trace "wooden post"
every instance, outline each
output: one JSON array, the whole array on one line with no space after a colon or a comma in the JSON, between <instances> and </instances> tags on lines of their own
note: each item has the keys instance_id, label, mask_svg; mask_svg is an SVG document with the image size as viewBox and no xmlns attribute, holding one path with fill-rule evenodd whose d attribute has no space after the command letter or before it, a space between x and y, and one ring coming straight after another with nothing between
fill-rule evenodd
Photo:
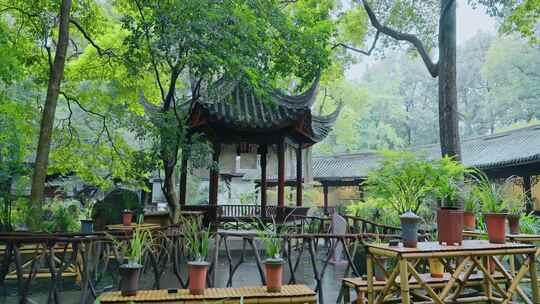
<instances>
[{"instance_id":1,"label":"wooden post","mask_svg":"<svg viewBox=\"0 0 540 304\"><path fill-rule=\"evenodd\" d=\"M531 179L530 175L526 175L522 177L523 179L523 190L528 200L527 207L526 205L527 211L528 213L532 212L534 208L533 204L532 195L531 183Z\"/></svg>"},{"instance_id":2,"label":"wooden post","mask_svg":"<svg viewBox=\"0 0 540 304\"><path fill-rule=\"evenodd\" d=\"M181 208L181 209L186 205L187 185L187 173L188 159L186 151L182 151L181 170L180 175L179 204Z\"/></svg>"},{"instance_id":3,"label":"wooden post","mask_svg":"<svg viewBox=\"0 0 540 304\"><path fill-rule=\"evenodd\" d=\"M214 151L213 152L213 165L210 171L209 182L209 205L214 206L218 206L218 197L219 175L219 158L221 147L219 143L215 142L213 146Z\"/></svg>"},{"instance_id":4,"label":"wooden post","mask_svg":"<svg viewBox=\"0 0 540 304\"><path fill-rule=\"evenodd\" d=\"M261 210L261 217L264 218L266 217L267 194L267 178L266 174L267 160L267 145L265 145L261 147L261 152L260 150L261 156L260 161L261 173L260 188Z\"/></svg>"},{"instance_id":5,"label":"wooden post","mask_svg":"<svg viewBox=\"0 0 540 304\"><path fill-rule=\"evenodd\" d=\"M374 302L374 276L373 259L372 255L368 252L366 256L366 261L367 281L368 285L367 289L368 297L368 304L373 304Z\"/></svg>"},{"instance_id":6,"label":"wooden post","mask_svg":"<svg viewBox=\"0 0 540 304\"><path fill-rule=\"evenodd\" d=\"M531 282L531 288L533 300L534 303L540 303L540 293L538 279L537 270L536 259L536 255L533 253L528 255L529 263L529 267Z\"/></svg>"},{"instance_id":7,"label":"wooden post","mask_svg":"<svg viewBox=\"0 0 540 304\"><path fill-rule=\"evenodd\" d=\"M284 144L283 139L281 139L278 144L278 206L280 207L284 207L285 205L285 148Z\"/></svg>"},{"instance_id":8,"label":"wooden post","mask_svg":"<svg viewBox=\"0 0 540 304\"><path fill-rule=\"evenodd\" d=\"M398 262L399 264L400 278L401 300L403 304L409 304L410 302L409 280L408 273L407 260L402 258L399 258Z\"/></svg>"},{"instance_id":9,"label":"wooden post","mask_svg":"<svg viewBox=\"0 0 540 304\"><path fill-rule=\"evenodd\" d=\"M296 151L296 206L301 208L302 204L303 195L302 174L302 147L300 144Z\"/></svg>"},{"instance_id":10,"label":"wooden post","mask_svg":"<svg viewBox=\"0 0 540 304\"><path fill-rule=\"evenodd\" d=\"M328 214L328 196L329 188L327 184L323 184L323 194L324 198L323 205L324 213L327 214Z\"/></svg>"}]
</instances>

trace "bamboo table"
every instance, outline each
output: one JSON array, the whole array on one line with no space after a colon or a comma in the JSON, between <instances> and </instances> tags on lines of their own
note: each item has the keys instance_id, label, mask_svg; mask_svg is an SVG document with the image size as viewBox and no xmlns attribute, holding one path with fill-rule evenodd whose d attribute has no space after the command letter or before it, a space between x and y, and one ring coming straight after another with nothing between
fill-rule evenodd
<instances>
[{"instance_id":1,"label":"bamboo table","mask_svg":"<svg viewBox=\"0 0 540 304\"><path fill-rule=\"evenodd\" d=\"M409 276L415 279L423 288L434 303L454 302L459 298L469 279L475 270L479 270L483 277L483 284L484 296L471 299L478 302L487 301L499 302L505 304L510 302L515 292L527 303L540 303L540 294L537 282L537 267L535 261L536 246L528 244L513 243L499 244L492 244L484 240L464 240L462 246L444 246L434 242L419 242L417 248L407 248L400 246L391 247L387 244L367 244L367 260L368 304L381 303L394 290L400 290L402 303L407 304L411 303L410 296ZM438 294L425 281L415 268L416 261L423 258L453 258L460 257L452 274L447 283ZM383 289L375 300L373 268L376 258L381 256L397 258L397 267L390 271ZM525 254L526 258L518 272L514 274L506 269L496 256L505 255L512 255ZM497 269L506 279L508 289L504 290L497 282L492 273L488 270L490 258L495 264ZM531 277L532 302L518 284L528 271ZM396 283L399 274L400 281Z\"/></svg>"},{"instance_id":2,"label":"bamboo table","mask_svg":"<svg viewBox=\"0 0 540 304\"><path fill-rule=\"evenodd\" d=\"M540 242L540 235L536 234L506 234L506 240L512 242L532 244L536 242ZM472 231L468 230L464 230L462 234L466 237L477 238L487 238L487 233L483 231L476 230ZM509 259L510 269L512 273L515 273L516 256ZM540 247L537 247L536 258L540 257Z\"/></svg>"},{"instance_id":3,"label":"bamboo table","mask_svg":"<svg viewBox=\"0 0 540 304\"><path fill-rule=\"evenodd\" d=\"M121 224L108 225L107 224L106 229L112 231L130 231L134 229L146 229L150 230L155 229L159 229L161 225L157 224L147 223L143 223L141 224L133 224L129 226L128 226Z\"/></svg>"},{"instance_id":4,"label":"bamboo table","mask_svg":"<svg viewBox=\"0 0 540 304\"><path fill-rule=\"evenodd\" d=\"M267 303L316 303L316 293L311 289L304 285L283 285L281 292L275 293L268 293L265 286L230 288L210 288L206 289L203 295L190 295L188 290L184 289L180 289L175 293L170 293L166 290L147 290L139 291L136 296L126 297L122 297L119 292L107 292L102 294L99 298L100 303L184 303Z\"/></svg>"}]
</instances>

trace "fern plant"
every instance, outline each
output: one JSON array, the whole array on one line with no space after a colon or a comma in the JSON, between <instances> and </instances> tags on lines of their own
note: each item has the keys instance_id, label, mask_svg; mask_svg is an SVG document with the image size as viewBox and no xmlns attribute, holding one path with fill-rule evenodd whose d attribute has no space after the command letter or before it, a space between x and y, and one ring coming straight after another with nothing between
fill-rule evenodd
<instances>
[{"instance_id":1,"label":"fern plant","mask_svg":"<svg viewBox=\"0 0 540 304\"><path fill-rule=\"evenodd\" d=\"M534 213L530 213L521 217L520 222L520 229L522 233L529 234L539 234L540 232L540 220Z\"/></svg>"},{"instance_id":2,"label":"fern plant","mask_svg":"<svg viewBox=\"0 0 540 304\"><path fill-rule=\"evenodd\" d=\"M475 194L473 190L475 186L468 185L470 186L465 189L464 189L462 193L463 203L463 207L464 211L473 213L477 213L479 205L479 201Z\"/></svg>"},{"instance_id":3,"label":"fern plant","mask_svg":"<svg viewBox=\"0 0 540 304\"><path fill-rule=\"evenodd\" d=\"M475 178L477 182L473 189L473 192L480 202L484 213L501 213L505 212L505 207L503 203L503 191L502 186L495 183L491 183L488 178L483 172L477 171L475 175Z\"/></svg>"}]
</instances>

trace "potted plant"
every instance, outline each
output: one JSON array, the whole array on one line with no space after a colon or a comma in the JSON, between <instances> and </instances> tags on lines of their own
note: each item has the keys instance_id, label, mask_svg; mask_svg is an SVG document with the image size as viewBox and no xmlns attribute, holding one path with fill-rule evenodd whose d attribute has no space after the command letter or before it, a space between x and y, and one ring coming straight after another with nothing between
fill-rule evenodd
<instances>
[{"instance_id":1,"label":"potted plant","mask_svg":"<svg viewBox=\"0 0 540 304\"><path fill-rule=\"evenodd\" d=\"M122 222L124 226L131 226L133 217L133 213L131 210L127 209L124 209L122 213Z\"/></svg>"},{"instance_id":2,"label":"potted plant","mask_svg":"<svg viewBox=\"0 0 540 304\"><path fill-rule=\"evenodd\" d=\"M84 207L82 209L80 223L81 221L81 232L84 233L92 233L93 231L93 223L92 214L93 210L94 202L88 201Z\"/></svg>"},{"instance_id":3,"label":"potted plant","mask_svg":"<svg viewBox=\"0 0 540 304\"><path fill-rule=\"evenodd\" d=\"M411 211L408 211L400 216L401 226L401 231L402 239L404 247L416 248L418 241L418 225L422 218Z\"/></svg>"},{"instance_id":4,"label":"potted plant","mask_svg":"<svg viewBox=\"0 0 540 304\"><path fill-rule=\"evenodd\" d=\"M487 230L489 242L494 243L505 243L505 226L507 214L505 211L505 207L503 203L502 192L502 187L494 183L491 183L485 174L478 172L477 177L478 184L474 187L474 193L478 198L482 206L482 210L485 218L485 222Z\"/></svg>"},{"instance_id":5,"label":"potted plant","mask_svg":"<svg viewBox=\"0 0 540 304\"><path fill-rule=\"evenodd\" d=\"M148 229L137 228L127 232L132 237L127 240L119 240L113 236L109 235L114 244L119 250L121 252L125 262L119 267L119 273L121 278L120 283L121 296L133 296L137 294L139 283L139 278L142 267L142 258L145 248L152 243L151 234ZM139 219L139 223L142 223L142 215Z\"/></svg>"},{"instance_id":6,"label":"potted plant","mask_svg":"<svg viewBox=\"0 0 540 304\"><path fill-rule=\"evenodd\" d=\"M281 255L282 241L276 224L274 220L270 227L261 222L257 225L260 227L257 233L264 247L267 258L264 262L265 266L267 292L280 292L282 287L283 267L284 261Z\"/></svg>"},{"instance_id":7,"label":"potted plant","mask_svg":"<svg viewBox=\"0 0 540 304\"><path fill-rule=\"evenodd\" d=\"M503 189L503 200L508 214L507 218L508 218L509 229L511 234L520 234L520 220L521 216L525 213L527 201L527 197L525 193L521 191L514 191L511 186L514 184L515 177L509 177L505 182Z\"/></svg>"},{"instance_id":8,"label":"potted plant","mask_svg":"<svg viewBox=\"0 0 540 304\"><path fill-rule=\"evenodd\" d=\"M206 287L206 280L209 264L206 260L208 256L210 239L210 232L208 228L204 229L199 217L181 218L183 230L184 229L183 233L186 240L186 245L188 249L190 261L188 263L189 289L190 294L195 295L203 295Z\"/></svg>"},{"instance_id":9,"label":"potted plant","mask_svg":"<svg viewBox=\"0 0 540 304\"><path fill-rule=\"evenodd\" d=\"M465 175L469 171L465 166L449 157L445 156L434 165L434 183L433 187L435 196L438 200L439 204L439 208L437 211L437 221L438 239L439 243L448 245L461 244L463 239L463 210L461 207L461 189L464 183Z\"/></svg>"},{"instance_id":10,"label":"potted plant","mask_svg":"<svg viewBox=\"0 0 540 304\"><path fill-rule=\"evenodd\" d=\"M463 238L463 210L458 202L458 190L457 185L452 185L453 182L449 181L447 185L445 185L438 189L440 201L440 207L437 211L437 222L438 240L440 244L452 245L456 244L461 245Z\"/></svg>"},{"instance_id":11,"label":"potted plant","mask_svg":"<svg viewBox=\"0 0 540 304\"><path fill-rule=\"evenodd\" d=\"M464 229L474 231L476 228L476 214L478 210L478 201L470 189L464 193L463 202L464 211L463 214L463 219Z\"/></svg>"}]
</instances>

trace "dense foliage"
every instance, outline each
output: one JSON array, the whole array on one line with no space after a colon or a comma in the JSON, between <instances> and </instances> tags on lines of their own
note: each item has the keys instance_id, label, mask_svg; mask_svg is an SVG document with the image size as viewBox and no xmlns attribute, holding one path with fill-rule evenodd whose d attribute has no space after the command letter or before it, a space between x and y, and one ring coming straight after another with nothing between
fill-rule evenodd
<instances>
[{"instance_id":1,"label":"dense foliage","mask_svg":"<svg viewBox=\"0 0 540 304\"><path fill-rule=\"evenodd\" d=\"M350 152L362 150L397 149L438 143L438 131L437 84L429 75L419 58L412 57L405 51L387 52L385 57L373 62L360 79L360 85L354 86L352 82L334 85L333 90L343 92L347 96L343 113L337 121L338 126L324 143L316 146L317 152L326 154ZM537 123L540 119L540 112L538 100L540 96L539 76L540 62L540 48L515 35L496 36L481 32L458 48L458 97L460 113L460 129L462 137L466 138L493 133Z\"/></svg>"},{"instance_id":2,"label":"dense foliage","mask_svg":"<svg viewBox=\"0 0 540 304\"><path fill-rule=\"evenodd\" d=\"M52 137L48 175L58 177L77 177L86 185L107 192L119 185L146 189L148 178L155 174L163 178L163 191L173 213L178 209L178 169L181 156L189 156L191 168L216 165L206 158L213 148L206 140L186 131L186 118L192 102L219 94L218 79L234 79L255 89L260 94L276 88L295 94L321 75L321 92L314 111L323 114L333 110L340 101L345 105L334 131L318 149L324 153L350 152L364 149L401 148L437 142L436 86L418 57L387 37L375 35L359 1L313 0L286 1L136 0L97 1L73 0L69 22L69 43ZM16 197L25 196L35 157L39 126L43 112L45 95L59 38L58 30L60 1L0 0L0 183L1 221L4 226L12 205L17 221L38 223L42 218L23 214L28 202ZM526 40L513 34L494 37L482 33L458 49L458 72L461 132L467 136L489 133L512 126L533 123L538 119L539 76L540 56L535 44L535 28L538 17L538 1L478 1L469 2L481 5L502 18L504 32L520 32ZM437 41L439 1L385 1L372 1L375 12L388 26L417 35L431 53ZM371 55L371 38L392 50L385 53L386 57L370 65L357 83L343 76L355 58L348 51L350 47L363 49ZM71 223L63 222L73 207L45 203L42 212L60 219L52 226L38 228L46 230L70 229ZM195 203L205 201L196 181L190 184L189 195ZM420 192L397 204L415 209L415 202L426 194L419 188ZM395 167L421 179L428 173Z\"/></svg>"}]
</instances>

